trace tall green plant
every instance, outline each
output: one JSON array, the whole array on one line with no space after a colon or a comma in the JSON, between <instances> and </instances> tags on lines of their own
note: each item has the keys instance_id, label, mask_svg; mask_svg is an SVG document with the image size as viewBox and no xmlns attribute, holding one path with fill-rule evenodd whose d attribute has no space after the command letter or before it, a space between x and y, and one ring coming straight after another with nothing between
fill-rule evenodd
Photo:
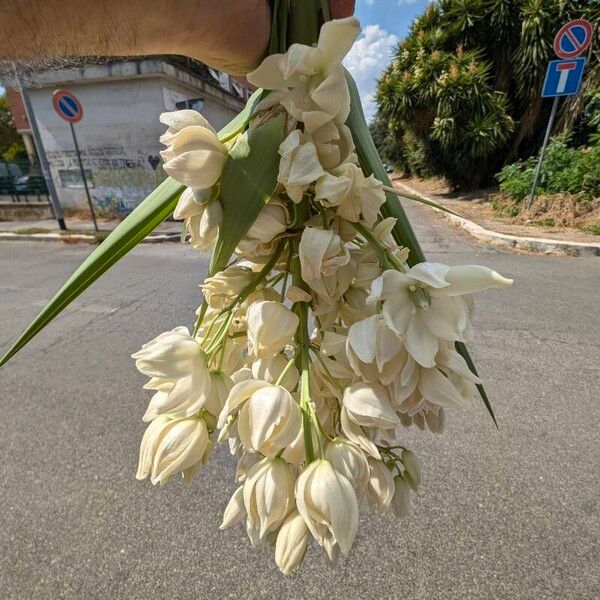
<instances>
[{"instance_id":1,"label":"tall green plant","mask_svg":"<svg viewBox=\"0 0 600 600\"><path fill-rule=\"evenodd\" d=\"M527 156L538 147L550 106L539 97L548 58L552 56L552 40L560 24L571 18L583 16L600 25L600 9L572 0L438 0L413 22L408 37L398 45L391 63L379 80L377 92L378 116L390 124L390 138L401 144L403 138L410 140L413 147L424 153L425 161L419 174L433 173L445 176L457 186L472 186L490 180L506 160ZM571 125L585 110L600 82L597 50L593 50L581 100L565 103L565 116L558 122L562 125ZM419 164L416 155L412 161L410 147L404 145L401 151L407 163Z\"/></svg>"}]
</instances>

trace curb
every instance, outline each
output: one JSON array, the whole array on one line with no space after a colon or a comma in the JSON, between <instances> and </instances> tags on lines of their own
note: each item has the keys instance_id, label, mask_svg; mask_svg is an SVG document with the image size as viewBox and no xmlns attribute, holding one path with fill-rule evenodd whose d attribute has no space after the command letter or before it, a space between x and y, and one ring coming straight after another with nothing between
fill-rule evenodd
<instances>
[{"instance_id":1,"label":"curb","mask_svg":"<svg viewBox=\"0 0 600 600\"><path fill-rule=\"evenodd\" d=\"M452 215L434 207L429 207L444 218L464 230L477 239L498 246L510 247L515 249L552 254L561 253L573 256L600 256L600 243L587 243L531 237L523 237L500 233L485 228L465 218ZM398 186L403 188L409 193L431 201L430 198L411 187L397 180L393 182Z\"/></svg>"},{"instance_id":2,"label":"curb","mask_svg":"<svg viewBox=\"0 0 600 600\"><path fill-rule=\"evenodd\" d=\"M48 242L54 242L58 241L65 242L81 242L96 243L97 241L94 235L86 234L72 234L62 235L58 233L46 233L24 234L9 232L0 232L0 241L25 241ZM178 233L167 233L165 234L158 234L149 236L143 239L140 243L149 243L154 244L168 242L179 242L182 236Z\"/></svg>"}]
</instances>

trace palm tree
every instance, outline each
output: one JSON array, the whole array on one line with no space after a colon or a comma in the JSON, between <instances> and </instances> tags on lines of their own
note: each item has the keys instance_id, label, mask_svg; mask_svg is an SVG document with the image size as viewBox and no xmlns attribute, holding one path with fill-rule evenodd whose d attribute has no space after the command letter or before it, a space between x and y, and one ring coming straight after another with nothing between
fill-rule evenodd
<instances>
[{"instance_id":1,"label":"palm tree","mask_svg":"<svg viewBox=\"0 0 600 600\"><path fill-rule=\"evenodd\" d=\"M583 15L600 26L600 7L581 7L581 0L439 0L428 6L423 15L413 22L408 37L398 45L391 63L378 82L377 99L379 114L387 123L391 135L400 143L407 135L414 147L424 154L426 169L444 175L457 185L477 185L495 173L505 160L529 154L539 143L549 108L539 96L546 65L552 54L552 40L558 24ZM597 62L589 68L583 92L577 99L564 104L561 126L573 125L599 86L598 50L594 50L592 56ZM408 159L411 152L401 153Z\"/></svg>"}]
</instances>

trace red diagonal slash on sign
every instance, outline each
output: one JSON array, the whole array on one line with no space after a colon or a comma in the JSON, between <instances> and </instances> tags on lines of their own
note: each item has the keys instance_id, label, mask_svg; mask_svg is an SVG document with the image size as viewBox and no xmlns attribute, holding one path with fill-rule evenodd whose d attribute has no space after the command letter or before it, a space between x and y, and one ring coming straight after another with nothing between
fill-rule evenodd
<instances>
[{"instance_id":1,"label":"red diagonal slash on sign","mask_svg":"<svg viewBox=\"0 0 600 600\"><path fill-rule=\"evenodd\" d=\"M576 19L569 22L562 27L555 36L553 45L555 53L561 58L566 59L575 58L584 52L588 47L591 41L593 31L590 22L584 19ZM572 46L574 50L567 50L562 47L562 42L566 39ZM576 27L583 31L583 38L579 39L573 32Z\"/></svg>"}]
</instances>

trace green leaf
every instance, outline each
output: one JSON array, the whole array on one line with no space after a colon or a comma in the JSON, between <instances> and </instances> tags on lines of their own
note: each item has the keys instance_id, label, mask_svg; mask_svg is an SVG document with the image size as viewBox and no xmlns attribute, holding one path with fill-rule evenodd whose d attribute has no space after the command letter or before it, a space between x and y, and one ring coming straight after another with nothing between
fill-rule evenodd
<instances>
[{"instance_id":1,"label":"green leaf","mask_svg":"<svg viewBox=\"0 0 600 600\"><path fill-rule=\"evenodd\" d=\"M256 106L265 95L265 91L259 88L250 96L243 110L231 121L222 129L218 132L218 136L221 142L227 142L243 131L251 117Z\"/></svg>"},{"instance_id":2,"label":"green leaf","mask_svg":"<svg viewBox=\"0 0 600 600\"><path fill-rule=\"evenodd\" d=\"M67 306L90 285L161 223L172 213L184 186L168 177L127 217L119 224L70 277L0 361L1 367L24 346Z\"/></svg>"},{"instance_id":3,"label":"green leaf","mask_svg":"<svg viewBox=\"0 0 600 600\"><path fill-rule=\"evenodd\" d=\"M455 345L456 350L465 360L472 373L478 376L476 368L472 360L464 343L462 342L456 342ZM495 415L488 397L482 384L477 384L476 386L485 406L493 421L497 429L500 430Z\"/></svg>"},{"instance_id":4,"label":"green leaf","mask_svg":"<svg viewBox=\"0 0 600 600\"><path fill-rule=\"evenodd\" d=\"M238 138L226 161L221 178L220 200L223 208L223 217L213 255L210 268L211 275L224 269L237 244L245 236L261 210L271 197L276 187L280 157L277 150L283 139L285 116L282 114L248 131Z\"/></svg>"},{"instance_id":5,"label":"green leaf","mask_svg":"<svg viewBox=\"0 0 600 600\"><path fill-rule=\"evenodd\" d=\"M366 176L373 174L378 180L391 187L391 183L376 149L364 116L357 87L350 73L346 71L346 77L350 93L351 104L350 113L346 123L351 130L360 164ZM393 217L397 219L392 234L396 242L410 250L408 262L411 266L420 262L424 262L425 258L413 230L403 209L395 194L386 192L386 201L382 208L382 214L386 217Z\"/></svg>"},{"instance_id":6,"label":"green leaf","mask_svg":"<svg viewBox=\"0 0 600 600\"><path fill-rule=\"evenodd\" d=\"M0 360L0 367L13 356L47 325L65 308L107 270L140 242L172 213L184 186L168 177L129 215L107 237L78 268L34 320L16 342ZM219 132L219 139L224 142L231 139L243 131L252 115L253 110L264 94L259 88L249 99L244 110Z\"/></svg>"},{"instance_id":7,"label":"green leaf","mask_svg":"<svg viewBox=\"0 0 600 600\"><path fill-rule=\"evenodd\" d=\"M463 218L459 214L451 210L443 205L439 203L424 197L408 193L403 192L396 188L392 188L392 190L386 190L386 193L392 193L400 197L413 201L427 205L460 218Z\"/></svg>"}]
</instances>

